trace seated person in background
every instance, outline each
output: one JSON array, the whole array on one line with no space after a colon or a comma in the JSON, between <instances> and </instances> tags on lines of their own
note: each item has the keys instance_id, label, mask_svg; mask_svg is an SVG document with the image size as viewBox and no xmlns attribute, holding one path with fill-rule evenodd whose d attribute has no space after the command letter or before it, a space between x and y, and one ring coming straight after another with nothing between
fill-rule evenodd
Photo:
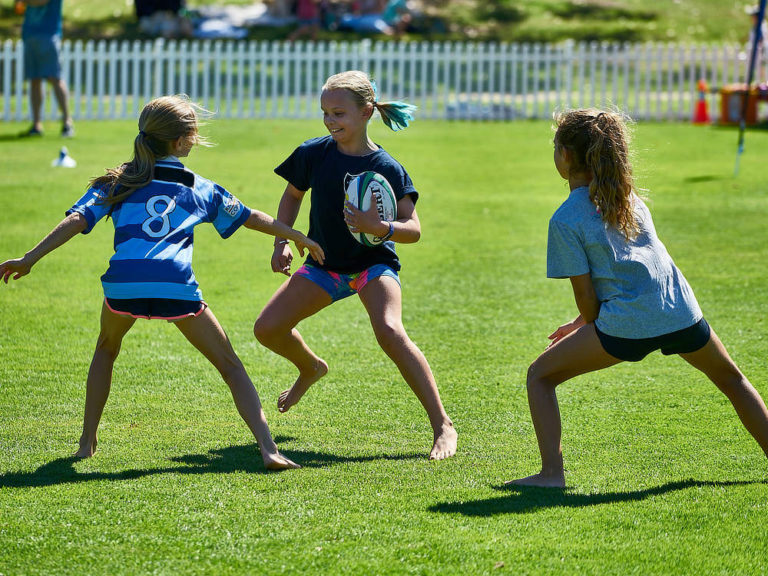
<instances>
[{"instance_id":1,"label":"seated person in background","mask_svg":"<svg viewBox=\"0 0 768 576\"><path fill-rule=\"evenodd\" d=\"M292 42L303 36L308 36L312 41L316 40L320 25L320 0L297 0L295 7L295 12L298 22L298 27L289 35L288 40Z\"/></svg>"},{"instance_id":2,"label":"seated person in background","mask_svg":"<svg viewBox=\"0 0 768 576\"><path fill-rule=\"evenodd\" d=\"M408 27L412 20L411 12L408 7L406 0L389 0L386 4L385 8L381 15L382 20L388 25L393 35L398 36L407 31Z\"/></svg>"},{"instance_id":3,"label":"seated person in background","mask_svg":"<svg viewBox=\"0 0 768 576\"><path fill-rule=\"evenodd\" d=\"M136 13L140 32L152 36L161 36L166 38L183 37L192 37L192 24L185 15L186 9L186 0L134 0Z\"/></svg>"},{"instance_id":4,"label":"seated person in background","mask_svg":"<svg viewBox=\"0 0 768 576\"><path fill-rule=\"evenodd\" d=\"M362 14L357 16L349 15L342 18L338 28L350 30L360 33L384 34L391 36L398 36L406 30L411 21L411 15L406 0L376 0L372 2L360 2L359 4ZM367 13L366 8L375 10Z\"/></svg>"}]
</instances>

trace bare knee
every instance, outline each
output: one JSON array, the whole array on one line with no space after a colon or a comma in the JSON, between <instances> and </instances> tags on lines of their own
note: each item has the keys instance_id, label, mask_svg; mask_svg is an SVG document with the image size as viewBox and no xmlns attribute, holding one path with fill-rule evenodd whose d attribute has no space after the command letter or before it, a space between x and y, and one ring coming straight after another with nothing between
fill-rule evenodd
<instances>
[{"instance_id":1,"label":"bare knee","mask_svg":"<svg viewBox=\"0 0 768 576\"><path fill-rule=\"evenodd\" d=\"M741 392L747 388L751 388L751 384L737 368L733 367L710 376L710 378L717 387L724 393L729 396Z\"/></svg>"},{"instance_id":2,"label":"bare knee","mask_svg":"<svg viewBox=\"0 0 768 576\"><path fill-rule=\"evenodd\" d=\"M101 333L98 338L96 346L96 353L106 357L114 361L119 354L122 342L122 338L118 338L107 334Z\"/></svg>"},{"instance_id":3,"label":"bare knee","mask_svg":"<svg viewBox=\"0 0 768 576\"><path fill-rule=\"evenodd\" d=\"M536 359L529 367L527 372L526 385L528 392L543 390L553 390L560 382L553 375L549 374L542 362Z\"/></svg>"},{"instance_id":4,"label":"bare knee","mask_svg":"<svg viewBox=\"0 0 768 576\"><path fill-rule=\"evenodd\" d=\"M379 345L386 354L391 357L408 345L410 341L401 323L394 323L384 322L379 325L373 327L377 341Z\"/></svg>"},{"instance_id":5,"label":"bare knee","mask_svg":"<svg viewBox=\"0 0 768 576\"><path fill-rule=\"evenodd\" d=\"M222 377L228 384L235 381L245 373L245 369L239 357L232 350L231 352L220 357L212 359L212 362Z\"/></svg>"},{"instance_id":6,"label":"bare knee","mask_svg":"<svg viewBox=\"0 0 768 576\"><path fill-rule=\"evenodd\" d=\"M280 329L276 323L263 316L259 316L254 325L254 335L261 344L267 346L279 335Z\"/></svg>"}]
</instances>

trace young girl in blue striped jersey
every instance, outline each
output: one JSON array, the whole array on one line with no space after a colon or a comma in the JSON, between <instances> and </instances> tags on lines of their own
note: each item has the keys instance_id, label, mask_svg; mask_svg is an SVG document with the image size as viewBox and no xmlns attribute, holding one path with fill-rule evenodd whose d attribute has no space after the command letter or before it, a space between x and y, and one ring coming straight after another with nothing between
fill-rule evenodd
<instances>
[{"instance_id":1,"label":"young girl in blue striped jersey","mask_svg":"<svg viewBox=\"0 0 768 576\"><path fill-rule=\"evenodd\" d=\"M378 343L394 363L427 412L433 432L433 443L429 457L440 460L455 454L458 436L442 404L431 369L423 353L409 338L403 326L401 314L400 264L395 249L395 243L414 243L420 239L420 225L415 209L418 193L403 166L368 137L367 126L374 112L378 111L386 125L395 131L406 127L412 118L413 106L400 102L378 102L373 84L363 71L348 71L331 76L323 87L320 100L327 135L304 142L274 171L288 182L278 208L278 220L293 226L306 192L311 189L310 224L308 235L322 246L326 256L325 263L316 261L312 255L276 292L255 323L254 332L260 342L295 365L299 373L292 387L281 394L278 401L279 411L284 412L297 403L310 387L327 373L328 365L308 347L295 327L301 321L340 299L357 294L367 310ZM382 174L391 185L397 201L397 221L389 223L380 219L374 202L366 213L345 202L345 188L350 177L368 171ZM278 238L272 258L272 271L289 275L293 255L286 243ZM386 241L375 247L362 246L349 231L374 234Z\"/></svg>"},{"instance_id":2,"label":"young girl in blue striped jersey","mask_svg":"<svg viewBox=\"0 0 768 576\"><path fill-rule=\"evenodd\" d=\"M88 234L101 218L111 216L115 228L114 253L102 281L105 297L101 314L101 329L88 375L83 430L76 456L86 458L94 454L97 444L97 428L110 390L113 367L124 337L138 318L160 318L174 323L188 340L214 365L230 388L238 411L257 440L265 466L270 470L299 467L279 452L271 436L257 392L218 321L203 299L191 267L194 227L204 222L212 223L222 237L227 238L241 226L293 240L302 254L305 248L321 262L324 254L316 242L261 212L250 209L219 185L186 169L179 159L188 155L194 144L207 144L198 132L198 112L202 110L190 102L186 96L166 96L151 101L143 109L138 122L139 132L134 141L134 159L92 180L86 194L67 212L64 220L23 257L0 264L0 276L5 282L25 276L42 257L80 233Z\"/></svg>"}]
</instances>

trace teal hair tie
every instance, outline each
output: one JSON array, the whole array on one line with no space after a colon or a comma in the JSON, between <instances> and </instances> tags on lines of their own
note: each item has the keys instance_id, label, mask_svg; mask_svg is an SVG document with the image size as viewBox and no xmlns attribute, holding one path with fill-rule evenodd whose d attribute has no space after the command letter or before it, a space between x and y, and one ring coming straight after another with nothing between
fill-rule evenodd
<instances>
[{"instance_id":1,"label":"teal hair tie","mask_svg":"<svg viewBox=\"0 0 768 576\"><path fill-rule=\"evenodd\" d=\"M393 131L399 131L409 126L409 122L414 119L413 114L418 107L401 101L386 102L380 103L378 100L378 89L375 81L371 80L371 84L374 92L374 105L379 112L384 123Z\"/></svg>"},{"instance_id":2,"label":"teal hair tie","mask_svg":"<svg viewBox=\"0 0 768 576\"><path fill-rule=\"evenodd\" d=\"M409 126L409 122L414 119L413 114L418 107L401 101L395 101L393 102L387 102L378 106L379 111L385 124L393 131L399 131Z\"/></svg>"},{"instance_id":3,"label":"teal hair tie","mask_svg":"<svg viewBox=\"0 0 768 576\"><path fill-rule=\"evenodd\" d=\"M374 103L375 105L378 101L378 93L377 86L375 81L371 80L371 83L374 95Z\"/></svg>"}]
</instances>

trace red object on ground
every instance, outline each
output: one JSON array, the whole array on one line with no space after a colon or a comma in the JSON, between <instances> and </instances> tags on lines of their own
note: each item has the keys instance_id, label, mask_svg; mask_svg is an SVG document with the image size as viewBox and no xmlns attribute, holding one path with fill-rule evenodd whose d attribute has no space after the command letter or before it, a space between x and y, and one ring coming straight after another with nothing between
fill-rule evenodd
<instances>
[{"instance_id":1,"label":"red object on ground","mask_svg":"<svg viewBox=\"0 0 768 576\"><path fill-rule=\"evenodd\" d=\"M708 88L706 81L700 78L697 85L698 95L698 99L696 103L693 118L693 124L709 124L711 120L708 109L708 104L706 99L706 95Z\"/></svg>"}]
</instances>

